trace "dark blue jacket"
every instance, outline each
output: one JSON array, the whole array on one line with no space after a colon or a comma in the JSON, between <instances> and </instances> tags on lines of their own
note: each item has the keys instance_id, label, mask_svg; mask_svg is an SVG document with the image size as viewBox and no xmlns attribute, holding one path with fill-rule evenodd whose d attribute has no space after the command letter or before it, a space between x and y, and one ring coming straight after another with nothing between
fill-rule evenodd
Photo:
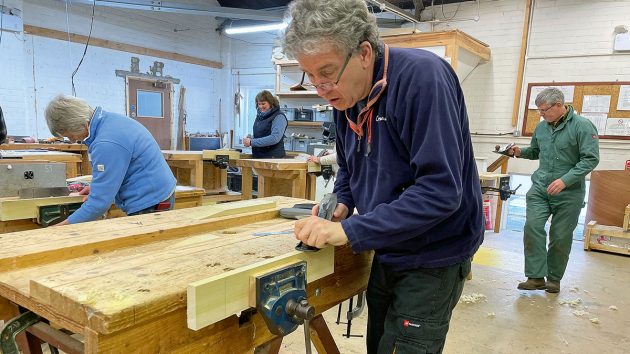
<instances>
[{"instance_id":1,"label":"dark blue jacket","mask_svg":"<svg viewBox=\"0 0 630 354\"><path fill-rule=\"evenodd\" d=\"M441 267L455 264L473 256L483 240L482 199L478 174L474 158L464 97L456 75L448 63L430 52L416 49L391 48L388 69L388 85L378 103L374 114L371 153L365 157L367 138L359 140L348 124L343 112L334 111L337 124L337 148L339 167L335 188L340 203L356 209L359 213L341 222L353 250L374 250L382 263L392 265L394 270ZM380 56L375 63L374 83L382 77L384 60ZM347 111L355 122L358 110L356 106ZM362 148L357 152L359 142Z\"/></svg>"},{"instance_id":2,"label":"dark blue jacket","mask_svg":"<svg viewBox=\"0 0 630 354\"><path fill-rule=\"evenodd\" d=\"M253 158L284 158L286 154L284 147L284 136L288 123L286 116L280 111L278 107L274 107L264 113L259 111L253 125L253 138L251 142Z\"/></svg>"}]
</instances>

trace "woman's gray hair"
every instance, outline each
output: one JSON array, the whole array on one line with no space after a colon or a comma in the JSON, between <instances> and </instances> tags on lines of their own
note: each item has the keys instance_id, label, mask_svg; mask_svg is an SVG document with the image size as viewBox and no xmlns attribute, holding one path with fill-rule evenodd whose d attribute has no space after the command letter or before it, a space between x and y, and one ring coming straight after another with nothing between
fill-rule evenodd
<instances>
[{"instance_id":1,"label":"woman's gray hair","mask_svg":"<svg viewBox=\"0 0 630 354\"><path fill-rule=\"evenodd\" d=\"M370 43L375 53L379 53L378 43L379 39L378 29L375 16L369 12L365 0L296 0L291 2L286 14L288 25L285 31L283 47L286 55L293 58L300 54L316 54L322 51L322 45L328 44L345 54L357 52L360 43L366 40Z\"/></svg>"},{"instance_id":2,"label":"woman's gray hair","mask_svg":"<svg viewBox=\"0 0 630 354\"><path fill-rule=\"evenodd\" d=\"M63 133L79 133L83 131L84 123L89 123L95 110L85 101L72 96L63 95L59 95L52 100L47 106L45 110L45 116L50 132L57 137L63 137Z\"/></svg>"},{"instance_id":3,"label":"woman's gray hair","mask_svg":"<svg viewBox=\"0 0 630 354\"><path fill-rule=\"evenodd\" d=\"M538 94L535 100L535 104L539 107L544 104L554 105L555 103L559 102L564 105L564 96L563 92L559 89L554 87L548 87L542 91Z\"/></svg>"}]
</instances>

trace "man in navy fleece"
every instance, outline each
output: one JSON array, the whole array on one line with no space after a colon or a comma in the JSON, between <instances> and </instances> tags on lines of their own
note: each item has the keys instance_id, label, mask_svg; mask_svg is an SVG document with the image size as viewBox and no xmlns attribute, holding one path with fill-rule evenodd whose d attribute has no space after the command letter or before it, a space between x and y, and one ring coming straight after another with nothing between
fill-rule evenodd
<instances>
[{"instance_id":1,"label":"man in navy fleece","mask_svg":"<svg viewBox=\"0 0 630 354\"><path fill-rule=\"evenodd\" d=\"M162 154L158 144L147 129L135 120L121 115L104 111L100 106L93 109L86 101L70 96L60 95L53 99L46 108L45 115L51 133L58 137L66 137L73 141L84 141L87 146L93 173L93 178L89 189L81 192L90 195L82 206L59 225L79 223L98 219L110 208L113 201L122 210L129 215L140 214L172 209L176 181Z\"/></svg>"},{"instance_id":2,"label":"man in navy fleece","mask_svg":"<svg viewBox=\"0 0 630 354\"><path fill-rule=\"evenodd\" d=\"M379 42L376 21L363 0L296 0L288 7L290 22L285 33L284 47L287 54L296 58L320 96L333 105L337 130L337 158L339 166L335 188L339 202L332 222L313 216L296 222L295 237L310 246L342 245L349 242L354 251L375 250L367 293L368 310L367 353L440 353L443 348L452 312L462 292L464 281L471 268L471 258L483 240L482 203L479 179L474 160L464 97L456 75L448 63L430 52L416 49L391 48Z\"/></svg>"}]
</instances>

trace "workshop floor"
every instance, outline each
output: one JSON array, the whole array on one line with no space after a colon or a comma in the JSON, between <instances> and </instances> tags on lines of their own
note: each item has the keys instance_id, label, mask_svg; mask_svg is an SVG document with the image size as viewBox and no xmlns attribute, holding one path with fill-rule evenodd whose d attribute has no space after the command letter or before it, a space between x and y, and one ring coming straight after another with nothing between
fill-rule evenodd
<instances>
[{"instance_id":1,"label":"workshop floor","mask_svg":"<svg viewBox=\"0 0 630 354\"><path fill-rule=\"evenodd\" d=\"M473 280L467 281L462 298L470 299L468 303L462 302L455 308L444 353L480 354L539 353L604 353L609 354L630 353L630 257L612 254L583 251L581 242L574 242L570 262L559 294L549 294L543 291L521 291L516 289L517 282L524 280L523 270L522 233L506 231L500 234L488 233L480 251L476 255L473 267ZM343 324L336 325L337 307L326 312L324 316L339 348L341 353L365 353L364 337L343 338L347 327ZM284 339L281 354L305 353L304 338L301 328ZM365 335L367 310L352 323L352 335ZM347 311L347 301L343 307Z\"/></svg>"}]
</instances>

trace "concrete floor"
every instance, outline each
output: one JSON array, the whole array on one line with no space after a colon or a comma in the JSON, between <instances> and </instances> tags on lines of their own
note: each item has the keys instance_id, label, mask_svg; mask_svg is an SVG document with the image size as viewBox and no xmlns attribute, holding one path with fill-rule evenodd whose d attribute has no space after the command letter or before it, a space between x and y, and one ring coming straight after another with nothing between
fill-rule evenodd
<instances>
[{"instance_id":1,"label":"concrete floor","mask_svg":"<svg viewBox=\"0 0 630 354\"><path fill-rule=\"evenodd\" d=\"M522 232L505 232L500 234L488 233L485 241L475 258L473 268L473 279L466 283L462 298L483 295L479 301L471 303L460 302L454 311L444 353L450 354L461 353L497 354L522 353L555 353L604 354L630 353L630 257L613 254L583 251L581 242L574 243L569 265L559 294L549 294L544 291L521 291L516 289L516 284L525 279L523 272ZM341 353L365 353L364 338L343 338L347 326L335 324L337 308L327 311L324 315ZM304 337L301 328L283 340L281 354L305 353ZM352 334L365 334L367 310L353 322ZM347 301L343 307L347 311Z\"/></svg>"}]
</instances>

